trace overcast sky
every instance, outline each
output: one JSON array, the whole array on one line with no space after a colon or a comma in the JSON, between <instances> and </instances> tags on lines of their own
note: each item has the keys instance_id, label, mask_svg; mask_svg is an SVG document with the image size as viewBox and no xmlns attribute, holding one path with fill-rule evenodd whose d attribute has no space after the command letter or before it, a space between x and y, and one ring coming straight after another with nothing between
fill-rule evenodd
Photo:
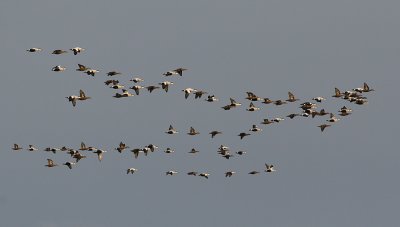
<instances>
[{"instance_id":1,"label":"overcast sky","mask_svg":"<svg viewBox=\"0 0 400 227\"><path fill-rule=\"evenodd\" d=\"M0 2L0 64L2 72L1 96L0 213L2 226L62 227L73 226L91 227L106 226L294 226L397 226L399 222L400 186L398 175L400 156L398 148L397 93L399 80L400 1L346 0L328 1L300 0L242 1L233 0L209 1L59 1L7 1ZM285 119L282 123L264 126L259 123L265 118L284 117L291 113L300 113L299 102L311 101L314 96L323 96L328 99L317 107L336 113L344 105L353 109L352 113L321 133L316 126L326 122L327 117ZM142 89L140 96L118 99L112 97L117 91L105 86L106 73L113 70L123 73L114 77L127 87L134 85L128 80L138 75L144 79L143 86L155 85L167 79L174 82L168 93L158 89L150 94ZM77 149L81 141L107 151L101 164L91 152L71 170L65 167L45 168L46 159L50 158L59 164L71 160L67 154L44 152L43 148L68 146ZM361 86L365 82L377 91L366 94L369 104L360 106L332 97L335 86L344 91ZM255 103L261 110L253 113L246 111L250 101L244 100L246 90L273 100L287 98L287 92L292 91L301 101L280 106ZM160 146L156 153L134 159L130 151L119 154L114 149L121 140L132 148L139 148L152 143ZM219 102L211 103L189 97L186 101L181 90L188 87L197 88L218 96ZM229 146L232 151L245 150L247 154L227 160L217 155L217 148L222 144ZM78 94L81 88L92 98L73 107L64 97ZM76 56L70 53L57 56L49 53L56 49L68 49L77 46L84 47L86 51ZM101 70L94 78L75 70L78 63ZM162 73L178 67L188 68L182 77L164 77ZM249 130L252 124L256 124L264 130L240 140L237 134ZM229 96L242 103L241 107L227 111L219 108L229 103ZM211 173L209 179L185 175L192 170ZM264 173L264 163L275 164L277 172L270 174ZM171 123L180 133L172 136L164 133ZM59 73L50 71L56 65L64 65L68 70ZM192 125L201 135L191 137L186 134ZM18 152L10 150L13 143L19 143L25 149ZM29 143L39 147L38 153L25 151ZM44 50L36 54L25 52L30 47L39 47ZM224 133L211 139L208 132L218 129ZM230 169L238 172L231 178L225 178L224 173ZM139 169L133 176L125 174L128 167ZM174 169L180 172L174 176L165 176L165 171ZM176 150L171 156L163 152L168 146ZM201 150L196 156L188 154L191 148ZM259 175L248 175L251 170L261 171Z\"/></svg>"}]
</instances>

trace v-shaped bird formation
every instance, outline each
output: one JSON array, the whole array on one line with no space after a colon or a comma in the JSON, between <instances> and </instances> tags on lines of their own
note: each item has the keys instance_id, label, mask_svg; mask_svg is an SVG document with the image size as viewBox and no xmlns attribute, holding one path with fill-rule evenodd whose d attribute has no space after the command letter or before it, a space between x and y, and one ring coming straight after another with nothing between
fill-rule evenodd
<instances>
[{"instance_id":1,"label":"v-shaped bird formation","mask_svg":"<svg viewBox=\"0 0 400 227\"><path fill-rule=\"evenodd\" d=\"M352 109L347 106L352 105L366 105L368 101L365 95L374 90L365 82L362 87L357 87L343 92L338 88L333 88L333 93L329 99L322 96L316 96L299 104L299 112L295 113L288 113L287 117L280 116L273 118L257 119L255 120L264 126L260 127L256 124L251 125L246 129L241 132L233 133L228 133L221 130L211 129L207 132L209 139L216 140L220 134L228 134L237 135L241 141L246 141L246 137L263 132L263 128L271 124L280 123L286 119L303 118L307 118L311 119L323 117L329 115L313 127L319 128L322 133L339 122L340 118L335 116L336 113L342 117L347 117L353 113ZM138 76L128 80L127 84L121 84L119 80L124 78L124 73L115 70L107 71L106 76L120 79L109 79L104 82L110 89L121 90L113 95L114 98L121 98L137 96L141 96L141 90L147 90L149 95L159 89L163 89L167 94L169 90L175 89L177 82L167 81L162 81L156 84L149 84L146 86L139 85L146 80ZM80 164L80 160L93 156L97 158L100 163L107 155L107 150L100 149L93 146L87 146L82 141L80 147L76 149L64 147L47 147L42 150L56 154L64 153L72 159L59 165L52 159L48 158L45 166L50 168L54 167L65 166L69 169L73 169ZM276 106L287 105L293 105L301 100L289 90L287 98L272 100L266 97L258 96L253 91L246 91L243 100L248 100L247 108L244 108L240 100L232 97L227 100L227 104L221 107L223 110L216 108L215 111L221 111L237 109L241 108L248 112L255 112L263 109L263 106L272 104ZM119 153L130 151L134 159L138 159L142 155L147 156L156 151L159 147L153 144L144 146L132 147L121 141L114 150ZM217 96L206 91L195 88L188 87L182 89L184 100L192 96L196 99L201 99L203 95L209 95L202 101L209 102L219 102ZM338 110L328 111L324 109L317 110L318 104L329 100L333 101L336 99L346 100L350 103L346 106L338 107ZM229 147L225 145L221 145L217 150L217 154L226 159L239 158L248 152L240 150L232 153ZM80 88L79 95L70 95L66 97L68 101L72 103L73 108L77 108L77 102L93 98L86 95L84 91ZM78 63L78 67L75 71L83 73L96 78L101 71ZM180 67L174 69L159 73L165 77L177 76L181 78L188 69ZM263 169L251 170L245 174L252 175L256 175L262 172L271 173L276 171L275 165L265 163ZM26 149L15 143L11 148L14 151L20 151L24 149L33 152L39 152L38 148L31 144ZM210 177L211 173L188 170L186 175L193 176L199 176L206 179ZM175 129L172 123L164 132L170 136L175 136L184 129ZM192 136L203 135L194 126L188 126L187 136ZM237 174L234 170L221 171L220 175L229 178ZM67 67L61 65L57 65L50 69L55 72L63 72L67 71ZM133 167L128 167L122 171L128 174L135 174L141 171ZM86 49L79 47L75 47L69 49L75 55L83 53ZM48 52L54 55L68 54L68 51L59 49ZM168 176L173 176L179 173L176 169L169 169L163 173ZM174 155L175 149L171 147L164 147L164 153L168 155ZM44 52L42 48L30 48L25 51L32 53ZM188 153L188 155L195 155L202 152L193 148ZM128 90L134 90L133 94ZM160 133L164 129L159 129Z\"/></svg>"}]
</instances>

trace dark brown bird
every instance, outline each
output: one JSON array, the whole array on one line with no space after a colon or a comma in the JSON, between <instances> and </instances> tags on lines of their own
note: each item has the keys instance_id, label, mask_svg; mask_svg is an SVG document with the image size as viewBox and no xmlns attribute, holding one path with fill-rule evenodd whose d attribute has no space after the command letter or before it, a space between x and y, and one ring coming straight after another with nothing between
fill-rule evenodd
<instances>
[{"instance_id":1,"label":"dark brown bird","mask_svg":"<svg viewBox=\"0 0 400 227\"><path fill-rule=\"evenodd\" d=\"M238 135L240 138L241 139L242 139L247 136L251 135L252 134L248 133L243 132Z\"/></svg>"},{"instance_id":2,"label":"dark brown bird","mask_svg":"<svg viewBox=\"0 0 400 227\"><path fill-rule=\"evenodd\" d=\"M119 144L119 147L115 148L115 150L116 150L120 153L122 153L122 151L128 148L129 148L129 146L125 146L127 145L121 141Z\"/></svg>"},{"instance_id":3,"label":"dark brown bird","mask_svg":"<svg viewBox=\"0 0 400 227\"><path fill-rule=\"evenodd\" d=\"M55 50L51 53L53 54L58 55L65 53L67 53L67 51L59 49Z\"/></svg>"},{"instance_id":4,"label":"dark brown bird","mask_svg":"<svg viewBox=\"0 0 400 227\"><path fill-rule=\"evenodd\" d=\"M115 71L111 71L107 73L107 76L113 76L122 74L122 73Z\"/></svg>"},{"instance_id":5,"label":"dark brown bird","mask_svg":"<svg viewBox=\"0 0 400 227\"><path fill-rule=\"evenodd\" d=\"M228 171L226 172L225 173L225 177L230 177L237 172L232 171Z\"/></svg>"},{"instance_id":6,"label":"dark brown bird","mask_svg":"<svg viewBox=\"0 0 400 227\"><path fill-rule=\"evenodd\" d=\"M294 97L296 96L292 95L294 94L289 91L288 93L288 97L289 97L286 101L290 102L294 102L300 100Z\"/></svg>"},{"instance_id":7,"label":"dark brown bird","mask_svg":"<svg viewBox=\"0 0 400 227\"><path fill-rule=\"evenodd\" d=\"M18 145L19 144L14 144L12 148L12 150L16 150L15 151L23 149L23 148Z\"/></svg>"},{"instance_id":8,"label":"dark brown bird","mask_svg":"<svg viewBox=\"0 0 400 227\"><path fill-rule=\"evenodd\" d=\"M219 131L212 131L208 134L211 134L211 138L214 138L216 135L221 134L223 133Z\"/></svg>"},{"instance_id":9,"label":"dark brown bird","mask_svg":"<svg viewBox=\"0 0 400 227\"><path fill-rule=\"evenodd\" d=\"M54 163L52 159L47 159L48 164L44 166L49 167L53 167L58 166L58 165Z\"/></svg>"},{"instance_id":10,"label":"dark brown bird","mask_svg":"<svg viewBox=\"0 0 400 227\"><path fill-rule=\"evenodd\" d=\"M257 171L252 171L247 174L249 174L254 175L260 173Z\"/></svg>"},{"instance_id":11,"label":"dark brown bird","mask_svg":"<svg viewBox=\"0 0 400 227\"><path fill-rule=\"evenodd\" d=\"M161 88L158 86L154 86L150 85L152 86L147 86L146 88L151 94L153 90Z\"/></svg>"},{"instance_id":12,"label":"dark brown bird","mask_svg":"<svg viewBox=\"0 0 400 227\"><path fill-rule=\"evenodd\" d=\"M328 124L323 124L318 126L316 126L320 128L321 132L323 132L325 128L332 126Z\"/></svg>"}]
</instances>

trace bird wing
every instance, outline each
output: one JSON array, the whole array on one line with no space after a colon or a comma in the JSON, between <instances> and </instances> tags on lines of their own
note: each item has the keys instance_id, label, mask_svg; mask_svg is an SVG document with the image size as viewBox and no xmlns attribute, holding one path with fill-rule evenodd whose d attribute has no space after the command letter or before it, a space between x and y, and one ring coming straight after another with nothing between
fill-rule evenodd
<instances>
[{"instance_id":1,"label":"bird wing","mask_svg":"<svg viewBox=\"0 0 400 227\"><path fill-rule=\"evenodd\" d=\"M53 166L54 164L53 160L51 159L47 159L48 163L48 166Z\"/></svg>"},{"instance_id":2,"label":"bird wing","mask_svg":"<svg viewBox=\"0 0 400 227\"><path fill-rule=\"evenodd\" d=\"M294 100L295 98L295 96L290 92L288 92L289 100Z\"/></svg>"},{"instance_id":3,"label":"bird wing","mask_svg":"<svg viewBox=\"0 0 400 227\"><path fill-rule=\"evenodd\" d=\"M335 87L335 94L336 96L340 96L341 93L339 89Z\"/></svg>"},{"instance_id":4,"label":"bird wing","mask_svg":"<svg viewBox=\"0 0 400 227\"><path fill-rule=\"evenodd\" d=\"M86 146L84 142L81 142L81 150L85 150L86 148Z\"/></svg>"},{"instance_id":5,"label":"bird wing","mask_svg":"<svg viewBox=\"0 0 400 227\"><path fill-rule=\"evenodd\" d=\"M82 98L86 97L86 96L83 90L80 90L80 97Z\"/></svg>"}]
</instances>

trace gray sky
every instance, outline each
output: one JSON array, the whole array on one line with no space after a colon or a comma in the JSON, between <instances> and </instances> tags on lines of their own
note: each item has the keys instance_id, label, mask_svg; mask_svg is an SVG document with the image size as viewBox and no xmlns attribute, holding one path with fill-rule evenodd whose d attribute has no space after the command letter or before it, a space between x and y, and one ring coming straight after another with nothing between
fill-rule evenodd
<instances>
[{"instance_id":1,"label":"gray sky","mask_svg":"<svg viewBox=\"0 0 400 227\"><path fill-rule=\"evenodd\" d=\"M306 0L238 1L143 1L139 3L130 1L2 1L0 9L0 64L3 74L0 92L2 110L0 143L2 150L0 161L0 203L1 223L5 226L61 227L68 226L291 226L397 226L400 183L398 179L399 154L396 142L399 126L396 120L395 90L398 86L400 2L387 0L319 1ZM315 126L324 122L327 117L287 119L280 124L265 126L259 124L265 118L281 117L293 112L299 112L298 103L278 107L256 103L263 110L253 113L245 111L249 103L245 98L245 91L253 91L259 96L286 100L289 89L304 102L316 96L324 96L329 99L318 107L335 112L343 105L353 108L353 113L322 133ZM81 141L108 151L100 164L93 153L70 171L66 167L49 169L44 166L48 157L60 163L70 160L67 155L43 152L11 151L12 144L35 144L38 148L67 146L77 148ZM117 77L124 85L133 86L128 82L135 74L144 77L146 86L169 79L175 83L168 93L160 91L124 99L112 99L115 91L104 86L105 74L113 69L124 73ZM344 90L362 86L364 81L377 91L367 94L369 104L358 106L331 97L335 86ZM134 159L129 152L119 154L113 150L121 140L133 148L153 143L161 147L156 153ZM181 90L187 87L195 87L216 95L221 101L209 104L203 100L185 99ZM226 160L215 154L220 144L229 145L233 151L246 150L246 156ZM64 97L78 93L81 88L93 99L72 106ZM49 53L55 49L68 49L77 46L84 47L87 51L77 56L70 54L55 56ZM78 62L102 70L95 78L75 71ZM253 123L263 127L264 132L239 140L237 134L250 128ZM164 78L161 73L177 67L189 68L183 77ZM250 170L264 171L264 162L276 164L278 171L273 174L247 175ZM241 108L225 112L220 107L229 103L229 96L244 104ZM212 174L208 180L185 175L190 170L207 171ZM181 132L170 137L164 133L171 123ZM191 125L202 133L192 138L185 134ZM68 68L64 73L51 72L51 68L59 64ZM225 132L211 141L208 134L212 129ZM178 176L166 177L164 172L171 169L179 171ZM132 176L124 173L129 166L140 170ZM42 47L41 53L26 53L29 47ZM238 173L228 180L223 174L231 169ZM196 157L186 153L193 147L201 151ZM175 148L175 154L167 155L162 152L167 147Z\"/></svg>"}]
</instances>

